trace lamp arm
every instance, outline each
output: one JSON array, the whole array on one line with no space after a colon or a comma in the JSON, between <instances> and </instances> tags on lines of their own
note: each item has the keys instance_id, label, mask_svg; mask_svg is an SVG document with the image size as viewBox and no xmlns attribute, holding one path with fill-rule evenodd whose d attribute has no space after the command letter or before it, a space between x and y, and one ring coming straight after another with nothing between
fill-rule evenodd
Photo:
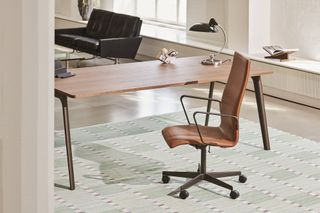
<instances>
[{"instance_id":1,"label":"lamp arm","mask_svg":"<svg viewBox=\"0 0 320 213\"><path fill-rule=\"evenodd\" d=\"M223 32L224 38L224 43L217 55L218 57L220 55L223 50L226 46L227 42L227 36L225 31L223 27L219 25L217 25L221 30Z\"/></svg>"}]
</instances>

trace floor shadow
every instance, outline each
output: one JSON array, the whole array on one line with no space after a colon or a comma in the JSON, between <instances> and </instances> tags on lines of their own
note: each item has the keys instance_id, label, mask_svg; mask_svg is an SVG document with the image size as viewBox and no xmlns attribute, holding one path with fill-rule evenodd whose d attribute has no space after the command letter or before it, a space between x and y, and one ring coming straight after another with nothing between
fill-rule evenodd
<instances>
[{"instance_id":1,"label":"floor shadow","mask_svg":"<svg viewBox=\"0 0 320 213\"><path fill-rule=\"evenodd\" d=\"M124 183L128 184L133 185L145 184L149 182L151 183L151 180L144 177L159 172L159 181L161 178L161 173L165 168L165 164L159 161L155 160L150 160L148 161L138 154L134 154L129 152L125 152L95 143L91 143L86 145L86 147L78 146L75 150L75 156L87 160L98 163L98 167L95 169L99 170L100 175L87 173L82 176L85 178L99 180L104 182L104 184L111 184ZM105 158L101 156L102 151L104 154ZM96 152L101 153L97 156Z\"/></svg>"}]
</instances>

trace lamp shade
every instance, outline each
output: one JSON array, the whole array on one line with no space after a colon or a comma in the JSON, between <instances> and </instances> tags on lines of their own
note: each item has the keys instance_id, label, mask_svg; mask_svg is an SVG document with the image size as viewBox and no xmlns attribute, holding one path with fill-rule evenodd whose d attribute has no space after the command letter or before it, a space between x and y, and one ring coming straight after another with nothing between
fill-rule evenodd
<instances>
[{"instance_id":1,"label":"lamp shade","mask_svg":"<svg viewBox=\"0 0 320 213\"><path fill-rule=\"evenodd\" d=\"M208 24L206 23L202 23L196 24L189 28L191 29L188 30L192 31L203 32L209 32L216 33L218 32L218 28L217 30L216 26L219 26L217 22L216 22L214 18L211 18Z\"/></svg>"},{"instance_id":2,"label":"lamp shade","mask_svg":"<svg viewBox=\"0 0 320 213\"><path fill-rule=\"evenodd\" d=\"M209 25L213 27L215 27L219 25L214 18L211 18L209 22Z\"/></svg>"}]
</instances>

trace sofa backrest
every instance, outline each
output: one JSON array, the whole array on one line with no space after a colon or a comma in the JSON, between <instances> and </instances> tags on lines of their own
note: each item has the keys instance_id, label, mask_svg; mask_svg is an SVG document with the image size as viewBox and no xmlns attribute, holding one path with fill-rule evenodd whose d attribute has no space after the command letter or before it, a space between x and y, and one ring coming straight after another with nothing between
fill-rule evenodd
<instances>
[{"instance_id":1,"label":"sofa backrest","mask_svg":"<svg viewBox=\"0 0 320 213\"><path fill-rule=\"evenodd\" d=\"M141 19L139 21L136 29L135 36L140 36L141 26L142 28L142 23L143 23Z\"/></svg>"},{"instance_id":2,"label":"sofa backrest","mask_svg":"<svg viewBox=\"0 0 320 213\"><path fill-rule=\"evenodd\" d=\"M112 12L98 9L94 9L92 12L87 25L86 30L86 34L87 36L99 39L101 38L105 38L110 24L111 19L114 13Z\"/></svg>"},{"instance_id":3,"label":"sofa backrest","mask_svg":"<svg viewBox=\"0 0 320 213\"><path fill-rule=\"evenodd\" d=\"M114 13L111 19L111 20L107 34L108 39L109 38L126 37L132 37L137 36L137 30L139 27L140 22L140 18L138 17L121 14Z\"/></svg>"},{"instance_id":4,"label":"sofa backrest","mask_svg":"<svg viewBox=\"0 0 320 213\"><path fill-rule=\"evenodd\" d=\"M142 23L139 17L116 13L98 9L94 9L91 14L87 27L86 32L87 36L100 39L105 38L133 37L140 35L140 31Z\"/></svg>"}]
</instances>

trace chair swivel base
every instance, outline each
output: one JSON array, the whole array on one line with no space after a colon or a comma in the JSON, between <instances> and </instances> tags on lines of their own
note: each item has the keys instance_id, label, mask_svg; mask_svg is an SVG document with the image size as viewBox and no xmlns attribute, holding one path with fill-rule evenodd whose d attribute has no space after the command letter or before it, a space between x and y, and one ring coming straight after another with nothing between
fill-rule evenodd
<instances>
[{"instance_id":1,"label":"chair swivel base","mask_svg":"<svg viewBox=\"0 0 320 213\"><path fill-rule=\"evenodd\" d=\"M203 180L204 180L217 185L228 189L231 190L230 195L231 198L234 199L238 198L240 195L239 191L234 190L232 186L216 178L235 176L239 176L239 182L244 183L245 183L247 179L246 176L242 175L240 171L220 172L208 172L210 173L202 172L183 172L167 171L163 171L162 176L162 182L167 184L170 180L170 176L189 178L193 178L175 190L169 193L168 195L172 196L178 193L179 193L179 197L182 199L186 199L189 195L189 193L185 190L188 188L194 185Z\"/></svg>"}]
</instances>

